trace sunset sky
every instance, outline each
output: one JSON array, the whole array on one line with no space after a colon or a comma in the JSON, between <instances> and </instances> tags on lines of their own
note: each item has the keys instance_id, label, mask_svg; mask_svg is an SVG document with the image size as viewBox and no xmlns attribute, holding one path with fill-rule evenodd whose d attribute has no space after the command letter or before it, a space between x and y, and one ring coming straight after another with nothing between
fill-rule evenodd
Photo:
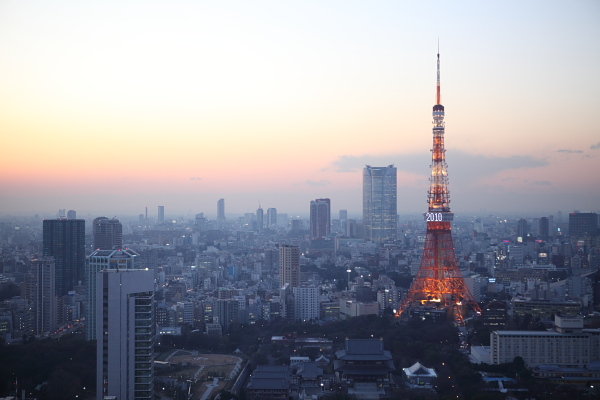
<instances>
[{"instance_id":1,"label":"sunset sky","mask_svg":"<svg viewBox=\"0 0 600 400\"><path fill-rule=\"evenodd\" d=\"M600 1L409 2L405 1L41 1L3 0L0 5L0 214L54 215L59 208L76 209L79 215L135 215L163 204L167 217L203 212L214 218L218 198L225 198L227 213L253 212L259 207L276 207L280 213L307 214L311 199L330 197L334 216L340 208L359 218L362 213L362 167L394 164L398 169L398 213L426 212L431 142L431 110L434 102L438 37L441 57L442 102L446 110L446 144L452 211L466 215L497 213L546 213L600 210Z\"/></svg>"}]
</instances>

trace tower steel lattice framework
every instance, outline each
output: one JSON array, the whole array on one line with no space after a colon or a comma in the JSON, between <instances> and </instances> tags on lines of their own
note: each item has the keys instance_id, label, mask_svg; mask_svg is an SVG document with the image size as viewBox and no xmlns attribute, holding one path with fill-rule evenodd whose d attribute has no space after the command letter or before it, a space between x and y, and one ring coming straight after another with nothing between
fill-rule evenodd
<instances>
[{"instance_id":1,"label":"tower steel lattice framework","mask_svg":"<svg viewBox=\"0 0 600 400\"><path fill-rule=\"evenodd\" d=\"M481 310L465 283L458 266L451 233L451 222L455 214L450 212L447 167L445 160L444 135L444 107L441 103L440 80L440 61L438 49L437 60L437 74L436 103L433 108L433 141L430 186L428 193L428 211L424 214L427 226L426 236L421 263L416 276L407 294L396 313L397 318L401 316L412 307L424 306L447 310L453 320L459 324L463 324L467 305L479 314Z\"/></svg>"}]
</instances>

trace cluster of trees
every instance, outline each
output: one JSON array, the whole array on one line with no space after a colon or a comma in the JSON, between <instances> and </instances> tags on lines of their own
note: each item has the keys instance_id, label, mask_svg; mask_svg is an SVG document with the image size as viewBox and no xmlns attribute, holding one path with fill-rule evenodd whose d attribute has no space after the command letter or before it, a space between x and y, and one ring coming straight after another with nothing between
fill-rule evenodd
<instances>
[{"instance_id":1,"label":"cluster of trees","mask_svg":"<svg viewBox=\"0 0 600 400\"><path fill-rule=\"evenodd\" d=\"M27 396L34 396L41 400L60 399L82 397L87 393L95 392L96 370L96 348L95 341L86 342L81 334L64 335L59 339L30 340L21 344L0 346L0 395L14 395L17 390L19 399L24 389Z\"/></svg>"}]
</instances>

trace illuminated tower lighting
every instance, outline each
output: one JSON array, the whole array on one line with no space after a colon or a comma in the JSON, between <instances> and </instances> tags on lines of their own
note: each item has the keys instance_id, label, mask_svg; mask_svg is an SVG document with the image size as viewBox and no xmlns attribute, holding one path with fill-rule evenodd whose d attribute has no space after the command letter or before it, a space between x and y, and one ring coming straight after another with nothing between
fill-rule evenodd
<instances>
[{"instance_id":1,"label":"illuminated tower lighting","mask_svg":"<svg viewBox=\"0 0 600 400\"><path fill-rule=\"evenodd\" d=\"M416 276L407 294L396 313L397 317L401 316L412 307L423 306L446 310L454 321L461 325L464 321L463 317L468 304L474 311L480 313L481 309L470 292L463 279L456 259L451 231L451 222L455 214L450 212L447 167L445 160L444 135L444 107L441 103L440 78L440 61L438 48L437 61L437 72L436 103L433 108L433 141L430 186L428 194L428 211L424 215L427 225L426 236L421 264Z\"/></svg>"}]
</instances>

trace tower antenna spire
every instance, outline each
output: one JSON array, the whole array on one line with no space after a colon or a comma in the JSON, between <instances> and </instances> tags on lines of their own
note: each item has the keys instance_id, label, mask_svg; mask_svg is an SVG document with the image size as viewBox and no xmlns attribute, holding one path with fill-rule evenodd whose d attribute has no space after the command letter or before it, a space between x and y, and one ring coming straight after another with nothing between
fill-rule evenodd
<instances>
[{"instance_id":1,"label":"tower antenna spire","mask_svg":"<svg viewBox=\"0 0 600 400\"><path fill-rule=\"evenodd\" d=\"M438 38L437 71L437 100L433 108L433 139L430 187L428 194L428 211L424 215L427 226L426 236L420 266L408 292L395 314L400 317L412 308L424 307L435 312L441 312L445 310L457 325L464 325L464 317L467 304L478 314L482 311L464 281L456 258L451 230L451 223L455 215L450 211L447 166L445 159L445 147L444 143L445 129L444 119L445 115L444 107L441 103L440 88L440 73L439 42Z\"/></svg>"},{"instance_id":2,"label":"tower antenna spire","mask_svg":"<svg viewBox=\"0 0 600 400\"><path fill-rule=\"evenodd\" d=\"M440 78L440 64L439 43L439 37L438 39L438 43L437 62L437 75L436 96L436 103L437 105L441 105L441 99Z\"/></svg>"}]
</instances>

